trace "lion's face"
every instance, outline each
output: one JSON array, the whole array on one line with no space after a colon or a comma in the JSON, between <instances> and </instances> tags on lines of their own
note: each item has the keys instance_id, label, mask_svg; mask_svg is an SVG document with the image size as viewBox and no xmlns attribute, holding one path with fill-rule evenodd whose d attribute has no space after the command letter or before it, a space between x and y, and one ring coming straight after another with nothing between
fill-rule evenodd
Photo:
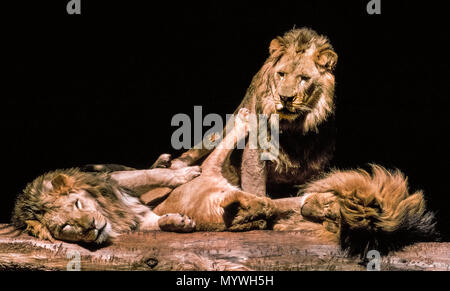
<instances>
[{"instance_id":1,"label":"lion's face","mask_svg":"<svg viewBox=\"0 0 450 291\"><path fill-rule=\"evenodd\" d=\"M327 38L309 29L294 29L288 32L284 36L273 39L269 47L270 55L257 77L254 85L256 89L255 94L259 97L258 112L268 115L278 114L281 121L298 121L299 128L306 132L314 128L323 121L334 111L334 88L335 82L333 71L337 61L337 56Z\"/></svg>"},{"instance_id":2,"label":"lion's face","mask_svg":"<svg viewBox=\"0 0 450 291\"><path fill-rule=\"evenodd\" d=\"M54 208L45 213L42 219L45 223L52 236L56 239L73 242L96 243L103 243L109 239L111 231L111 223L102 213L97 201L84 189L69 189L67 193L60 193L51 205Z\"/></svg>"},{"instance_id":3,"label":"lion's face","mask_svg":"<svg viewBox=\"0 0 450 291\"><path fill-rule=\"evenodd\" d=\"M130 231L138 227L140 217L136 208L140 204L131 199L125 199L121 188L109 179L107 175L99 174L84 173L75 168L64 170L59 170L42 175L29 184L21 195L17 199L12 218L13 224L18 228L26 227L28 232L42 239L53 239L92 244L100 244L108 241L124 231Z\"/></svg>"},{"instance_id":4,"label":"lion's face","mask_svg":"<svg viewBox=\"0 0 450 291\"><path fill-rule=\"evenodd\" d=\"M272 92L275 102L275 108L281 119L287 119L289 120L296 119L300 114L311 111L317 101L314 99L312 94L320 84L321 75L316 65L312 56L312 52L301 54L287 54L283 55L278 63L274 67L272 71Z\"/></svg>"}]
</instances>

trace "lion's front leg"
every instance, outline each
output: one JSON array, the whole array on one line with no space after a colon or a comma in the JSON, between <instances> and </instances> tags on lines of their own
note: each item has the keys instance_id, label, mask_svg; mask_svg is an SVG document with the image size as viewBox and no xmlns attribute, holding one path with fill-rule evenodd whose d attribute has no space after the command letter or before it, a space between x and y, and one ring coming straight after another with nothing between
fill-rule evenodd
<instances>
[{"instance_id":1,"label":"lion's front leg","mask_svg":"<svg viewBox=\"0 0 450 291\"><path fill-rule=\"evenodd\" d=\"M138 196L156 187L165 187L174 188L190 181L201 174L201 169L198 165L193 167L188 167L175 170L172 169L158 168L146 170L124 171L120 171L111 173L111 178L119 183L120 186L133 190Z\"/></svg>"},{"instance_id":2,"label":"lion's front leg","mask_svg":"<svg viewBox=\"0 0 450 291\"><path fill-rule=\"evenodd\" d=\"M250 149L248 142L243 152L241 167L241 188L246 192L254 194L260 196L266 196L266 168L265 161L261 161L259 155L260 154L258 149Z\"/></svg>"}]
</instances>

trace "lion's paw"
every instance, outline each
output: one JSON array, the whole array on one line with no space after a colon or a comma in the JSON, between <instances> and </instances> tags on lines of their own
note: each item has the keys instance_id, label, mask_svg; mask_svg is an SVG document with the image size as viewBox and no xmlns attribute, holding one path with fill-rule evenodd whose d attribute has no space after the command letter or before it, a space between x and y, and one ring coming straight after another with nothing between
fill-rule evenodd
<instances>
[{"instance_id":1,"label":"lion's paw","mask_svg":"<svg viewBox=\"0 0 450 291\"><path fill-rule=\"evenodd\" d=\"M170 161L170 169L177 170L183 168L185 168L189 166L189 163L186 161L180 158L177 158Z\"/></svg>"},{"instance_id":2,"label":"lion's paw","mask_svg":"<svg viewBox=\"0 0 450 291\"><path fill-rule=\"evenodd\" d=\"M151 168L169 168L171 164L171 160L172 158L170 154L161 154L152 166Z\"/></svg>"},{"instance_id":3,"label":"lion's paw","mask_svg":"<svg viewBox=\"0 0 450 291\"><path fill-rule=\"evenodd\" d=\"M269 198L258 196L238 191L240 192L233 192L227 195L223 200L220 205L224 210L224 218L228 226L233 225L241 225L245 228L247 223L269 219L275 214L275 209Z\"/></svg>"},{"instance_id":4,"label":"lion's paw","mask_svg":"<svg viewBox=\"0 0 450 291\"><path fill-rule=\"evenodd\" d=\"M184 184L199 176L201 173L201 167L199 166L193 166L191 167L187 167L173 171L174 176L171 182L171 186L176 187L180 185Z\"/></svg>"},{"instance_id":5,"label":"lion's paw","mask_svg":"<svg viewBox=\"0 0 450 291\"><path fill-rule=\"evenodd\" d=\"M326 193L312 193L307 196L302 206L301 210L301 214L306 218L314 221L318 221L322 222L328 220L337 221L340 215L340 207L339 202L337 196L332 193L324 192Z\"/></svg>"},{"instance_id":6,"label":"lion's paw","mask_svg":"<svg viewBox=\"0 0 450 291\"><path fill-rule=\"evenodd\" d=\"M161 217L158 221L159 226L161 230L165 231L176 232L191 232L195 230L195 225L196 227L195 221L189 218L188 216L179 214L168 214L161 216Z\"/></svg>"}]
</instances>

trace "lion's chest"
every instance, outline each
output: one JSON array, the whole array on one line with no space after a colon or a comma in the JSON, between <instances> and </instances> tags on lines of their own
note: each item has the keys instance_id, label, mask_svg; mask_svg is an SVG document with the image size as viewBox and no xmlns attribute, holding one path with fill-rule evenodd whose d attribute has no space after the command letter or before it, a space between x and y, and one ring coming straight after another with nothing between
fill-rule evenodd
<instances>
[{"instance_id":1,"label":"lion's chest","mask_svg":"<svg viewBox=\"0 0 450 291\"><path fill-rule=\"evenodd\" d=\"M297 185L302 184L308 181L311 176L315 174L313 170L308 167L308 165L304 165L298 164L293 167L282 163L271 162L269 161L266 165L267 180L267 184L284 184ZM289 164L293 163L295 161L289 161Z\"/></svg>"},{"instance_id":2,"label":"lion's chest","mask_svg":"<svg viewBox=\"0 0 450 291\"><path fill-rule=\"evenodd\" d=\"M267 191L270 195L279 196L272 193L279 193L280 197L290 196L296 194L296 190L295 186L301 185L309 181L324 170L328 164L333 154L334 148L334 141L327 136L316 134L305 135L307 136L291 135L280 135L280 144L279 153L277 160L266 162Z\"/></svg>"}]
</instances>

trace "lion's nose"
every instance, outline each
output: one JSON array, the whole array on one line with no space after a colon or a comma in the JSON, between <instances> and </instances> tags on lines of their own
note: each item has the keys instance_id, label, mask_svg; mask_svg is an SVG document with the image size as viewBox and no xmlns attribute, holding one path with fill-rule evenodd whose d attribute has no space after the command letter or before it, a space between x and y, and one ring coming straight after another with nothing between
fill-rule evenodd
<instances>
[{"instance_id":1,"label":"lion's nose","mask_svg":"<svg viewBox=\"0 0 450 291\"><path fill-rule=\"evenodd\" d=\"M284 96L280 95L280 99L284 102L290 102L294 100L295 96L296 95L288 96Z\"/></svg>"},{"instance_id":2,"label":"lion's nose","mask_svg":"<svg viewBox=\"0 0 450 291\"><path fill-rule=\"evenodd\" d=\"M94 229L96 228L96 221L94 217L92 217L85 215L87 216L82 217L81 221L81 225L85 230Z\"/></svg>"}]
</instances>

